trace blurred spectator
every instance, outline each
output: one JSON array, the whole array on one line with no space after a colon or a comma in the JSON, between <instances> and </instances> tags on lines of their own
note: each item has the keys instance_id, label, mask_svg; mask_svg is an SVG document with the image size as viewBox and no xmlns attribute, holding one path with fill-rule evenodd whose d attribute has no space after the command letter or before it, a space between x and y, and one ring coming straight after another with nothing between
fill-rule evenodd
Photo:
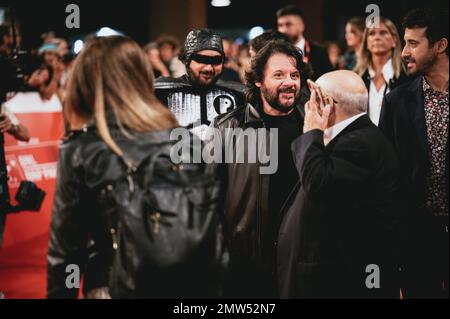
<instances>
[{"instance_id":1,"label":"blurred spectator","mask_svg":"<svg viewBox=\"0 0 450 319\"><path fill-rule=\"evenodd\" d=\"M43 45L48 44L53 44L57 46L58 48L59 53L61 57L69 53L69 46L67 42L64 38L57 38L54 32L50 31L45 33L44 32L41 36L42 42Z\"/></svg>"},{"instance_id":2,"label":"blurred spectator","mask_svg":"<svg viewBox=\"0 0 450 319\"><path fill-rule=\"evenodd\" d=\"M278 10L276 14L277 18L278 31L287 35L297 47L301 49L303 53L305 63L310 64L313 72L312 78L316 79L325 73L331 71L331 66L326 51L322 48L312 43L304 37L305 25L303 17L303 13L301 9L293 5L289 5Z\"/></svg>"},{"instance_id":3,"label":"blurred spectator","mask_svg":"<svg viewBox=\"0 0 450 319\"><path fill-rule=\"evenodd\" d=\"M171 76L175 77L179 77L185 74L185 68L182 62L178 59L178 55L180 50L180 45L178 40L174 37L170 35L162 35L156 40L160 54L160 58L167 68Z\"/></svg>"},{"instance_id":4,"label":"blurred spectator","mask_svg":"<svg viewBox=\"0 0 450 319\"><path fill-rule=\"evenodd\" d=\"M250 68L251 62L251 58L249 50L249 46L246 44L244 44L239 47L238 63L239 61L239 75L241 82L245 84L246 82L245 78L245 74Z\"/></svg>"},{"instance_id":5,"label":"blurred spectator","mask_svg":"<svg viewBox=\"0 0 450 319\"><path fill-rule=\"evenodd\" d=\"M56 37L54 32L53 31L49 31L42 34L41 37L42 43L51 43Z\"/></svg>"},{"instance_id":6,"label":"blurred spectator","mask_svg":"<svg viewBox=\"0 0 450 319\"><path fill-rule=\"evenodd\" d=\"M42 59L42 62L46 64L51 65L55 63L56 61L61 60L61 57L58 45L57 45L53 43L45 43L40 47L38 52Z\"/></svg>"},{"instance_id":7,"label":"blurred spectator","mask_svg":"<svg viewBox=\"0 0 450 319\"><path fill-rule=\"evenodd\" d=\"M57 63L54 68L52 65L44 64L37 70L33 72L29 79L27 83L30 88L38 91L40 95L43 100L50 100L56 93L60 97L61 101L63 100L59 94L59 81L61 77L63 70L61 63Z\"/></svg>"},{"instance_id":8,"label":"blurred spectator","mask_svg":"<svg viewBox=\"0 0 450 319\"><path fill-rule=\"evenodd\" d=\"M144 50L153 69L154 74L155 78L157 78L161 76L165 77L169 77L170 73L167 67L161 59L160 54L157 43L155 42L149 42L144 48Z\"/></svg>"},{"instance_id":9,"label":"blurred spectator","mask_svg":"<svg viewBox=\"0 0 450 319\"><path fill-rule=\"evenodd\" d=\"M369 102L368 113L374 124L378 125L384 96L396 87L403 83L407 78L401 56L402 49L401 42L398 31L394 23L387 18L381 17L379 27L367 28L363 35L363 42L361 52L358 56L358 61L355 70L363 79L369 92Z\"/></svg>"},{"instance_id":10,"label":"blurred spectator","mask_svg":"<svg viewBox=\"0 0 450 319\"><path fill-rule=\"evenodd\" d=\"M223 70L221 75L221 79L225 81L241 82L241 80L238 71L239 73L239 67L238 63L234 58L232 55L232 43L233 42L228 39L223 39L223 47L225 55L225 61Z\"/></svg>"},{"instance_id":11,"label":"blurred spectator","mask_svg":"<svg viewBox=\"0 0 450 319\"><path fill-rule=\"evenodd\" d=\"M174 36L166 35L162 35L157 39L156 43L157 42L160 53L161 58L163 62L168 63L177 55L180 46L178 40L173 37Z\"/></svg>"},{"instance_id":12,"label":"blurred spectator","mask_svg":"<svg viewBox=\"0 0 450 319\"><path fill-rule=\"evenodd\" d=\"M23 80L17 76L17 65L11 60L11 56L13 52L13 46L14 46L11 28L9 25L0 25L0 103L5 101L9 92L16 92L19 88L23 86Z\"/></svg>"},{"instance_id":13,"label":"blurred spectator","mask_svg":"<svg viewBox=\"0 0 450 319\"><path fill-rule=\"evenodd\" d=\"M346 41L348 48L348 50L344 56L344 63L343 68L347 70L353 70L356 65L357 61L356 55L360 52L362 43L362 39L365 28L365 22L364 18L360 17L355 17L348 20L346 25L345 34Z\"/></svg>"},{"instance_id":14,"label":"blurred spectator","mask_svg":"<svg viewBox=\"0 0 450 319\"><path fill-rule=\"evenodd\" d=\"M66 40L62 38L55 38L52 43L56 44L58 47L59 53L61 57L63 57L67 54L69 53L69 48L68 44Z\"/></svg>"},{"instance_id":15,"label":"blurred spectator","mask_svg":"<svg viewBox=\"0 0 450 319\"><path fill-rule=\"evenodd\" d=\"M10 26L6 25L0 25L0 54L7 56L8 56L12 53L13 47L13 39Z\"/></svg>"},{"instance_id":16,"label":"blurred spectator","mask_svg":"<svg viewBox=\"0 0 450 319\"><path fill-rule=\"evenodd\" d=\"M275 30L269 30L251 40L249 52L251 57L254 57L257 53L268 41L275 40L283 40L291 43L291 39L285 34Z\"/></svg>"},{"instance_id":17,"label":"blurred spectator","mask_svg":"<svg viewBox=\"0 0 450 319\"><path fill-rule=\"evenodd\" d=\"M272 40L282 40L287 42L292 43L292 42L288 36L276 30L268 30L251 40L249 46L249 54L251 58L255 57L258 52L263 48L266 43ZM247 62L247 70L248 68L249 70L251 61L250 58ZM245 78L245 73L244 76Z\"/></svg>"},{"instance_id":18,"label":"blurred spectator","mask_svg":"<svg viewBox=\"0 0 450 319\"><path fill-rule=\"evenodd\" d=\"M239 58L241 45L237 44L239 43L235 41L231 41L230 56L234 61L238 61Z\"/></svg>"},{"instance_id":19,"label":"blurred spectator","mask_svg":"<svg viewBox=\"0 0 450 319\"><path fill-rule=\"evenodd\" d=\"M13 38L10 26L4 25L0 25L0 103L2 104L0 108L0 134L8 133L18 140L23 141L28 141L30 137L28 129L20 123L16 116L11 112L7 106L3 103L6 99L6 94L9 89L13 88L13 84L15 76L15 69L8 59L13 50Z\"/></svg>"},{"instance_id":20,"label":"blurred spectator","mask_svg":"<svg viewBox=\"0 0 450 319\"><path fill-rule=\"evenodd\" d=\"M29 79L28 84L33 87L39 87L39 91L42 99L50 100L54 94L58 94L59 98L63 101L65 95L61 84L61 80L65 71L65 66L62 59L59 48L56 44L51 43L47 43L42 45L39 50L39 54L42 59L42 67L34 72ZM35 85L36 78L43 82ZM47 78L46 82L41 80Z\"/></svg>"},{"instance_id":21,"label":"blurred spectator","mask_svg":"<svg viewBox=\"0 0 450 319\"><path fill-rule=\"evenodd\" d=\"M341 69L342 60L341 57L341 50L338 43L336 42L329 42L327 45L327 51L330 62L333 70L337 70Z\"/></svg>"}]
</instances>

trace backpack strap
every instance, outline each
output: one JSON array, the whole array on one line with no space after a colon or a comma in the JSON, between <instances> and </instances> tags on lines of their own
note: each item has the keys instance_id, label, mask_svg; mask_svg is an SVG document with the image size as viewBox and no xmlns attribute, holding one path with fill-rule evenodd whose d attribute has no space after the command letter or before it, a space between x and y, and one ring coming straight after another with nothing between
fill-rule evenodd
<instances>
[{"instance_id":1,"label":"backpack strap","mask_svg":"<svg viewBox=\"0 0 450 319\"><path fill-rule=\"evenodd\" d=\"M122 161L126 167L126 171L125 175L127 179L129 187L129 192L134 192L135 188L135 187L132 176L137 170L138 168L133 159L132 159L125 154L122 155L118 157L122 160Z\"/></svg>"},{"instance_id":2,"label":"backpack strap","mask_svg":"<svg viewBox=\"0 0 450 319\"><path fill-rule=\"evenodd\" d=\"M134 193L135 187L133 179L133 175L137 172L139 168L136 164L134 160L125 154L120 157L126 168L126 173L124 174L128 182L129 186L129 191ZM155 171L155 167L158 157L163 156L167 157L171 162L170 156L165 156L165 149L160 149L149 157L149 168L147 172L143 177L143 181L144 185L149 181L153 179ZM174 167L176 166L174 163Z\"/></svg>"}]
</instances>

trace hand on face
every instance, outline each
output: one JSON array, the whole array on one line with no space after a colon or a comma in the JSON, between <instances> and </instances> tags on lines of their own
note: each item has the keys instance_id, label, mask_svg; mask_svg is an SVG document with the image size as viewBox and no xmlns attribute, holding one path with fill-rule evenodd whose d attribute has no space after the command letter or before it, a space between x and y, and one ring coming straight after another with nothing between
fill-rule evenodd
<instances>
[{"instance_id":1,"label":"hand on face","mask_svg":"<svg viewBox=\"0 0 450 319\"><path fill-rule=\"evenodd\" d=\"M48 81L49 77L49 73L47 69L39 69L35 71L34 71L28 81L28 85L34 88L35 88L39 87L43 85Z\"/></svg>"},{"instance_id":2,"label":"hand on face","mask_svg":"<svg viewBox=\"0 0 450 319\"><path fill-rule=\"evenodd\" d=\"M330 97L325 97L325 101L322 101L319 94L314 87L311 91L311 96L309 101L305 105L304 133L308 132L312 130L318 129L324 132L328 127L330 116L334 111L334 100Z\"/></svg>"}]
</instances>

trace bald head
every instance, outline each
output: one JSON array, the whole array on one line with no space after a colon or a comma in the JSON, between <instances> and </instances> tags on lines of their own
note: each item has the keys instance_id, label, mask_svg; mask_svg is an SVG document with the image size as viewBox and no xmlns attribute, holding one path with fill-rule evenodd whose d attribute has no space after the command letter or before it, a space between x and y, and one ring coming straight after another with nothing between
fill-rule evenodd
<instances>
[{"instance_id":1,"label":"bald head","mask_svg":"<svg viewBox=\"0 0 450 319\"><path fill-rule=\"evenodd\" d=\"M334 100L338 102L336 106L336 110L341 112L348 116L353 116L367 111L368 101L368 93L365 85L361 77L352 71L341 70L324 74L317 80L317 84L321 87L324 93L334 98Z\"/></svg>"}]
</instances>

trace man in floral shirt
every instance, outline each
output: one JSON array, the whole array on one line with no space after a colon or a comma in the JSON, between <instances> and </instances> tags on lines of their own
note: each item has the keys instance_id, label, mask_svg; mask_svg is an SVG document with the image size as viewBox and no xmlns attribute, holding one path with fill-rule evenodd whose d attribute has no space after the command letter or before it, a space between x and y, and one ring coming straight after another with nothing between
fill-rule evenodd
<instances>
[{"instance_id":1,"label":"man in floral shirt","mask_svg":"<svg viewBox=\"0 0 450 319\"><path fill-rule=\"evenodd\" d=\"M404 214L400 224L399 259L404 297L409 298L449 298L448 282L449 274L449 244L448 227L449 205L448 143L449 137L449 70L448 11L434 8L415 9L404 18L405 37L405 46L402 54L409 73L415 77L411 82L399 87L386 96L382 112L380 126L395 147L400 160L402 181L401 212Z\"/></svg>"}]
</instances>

